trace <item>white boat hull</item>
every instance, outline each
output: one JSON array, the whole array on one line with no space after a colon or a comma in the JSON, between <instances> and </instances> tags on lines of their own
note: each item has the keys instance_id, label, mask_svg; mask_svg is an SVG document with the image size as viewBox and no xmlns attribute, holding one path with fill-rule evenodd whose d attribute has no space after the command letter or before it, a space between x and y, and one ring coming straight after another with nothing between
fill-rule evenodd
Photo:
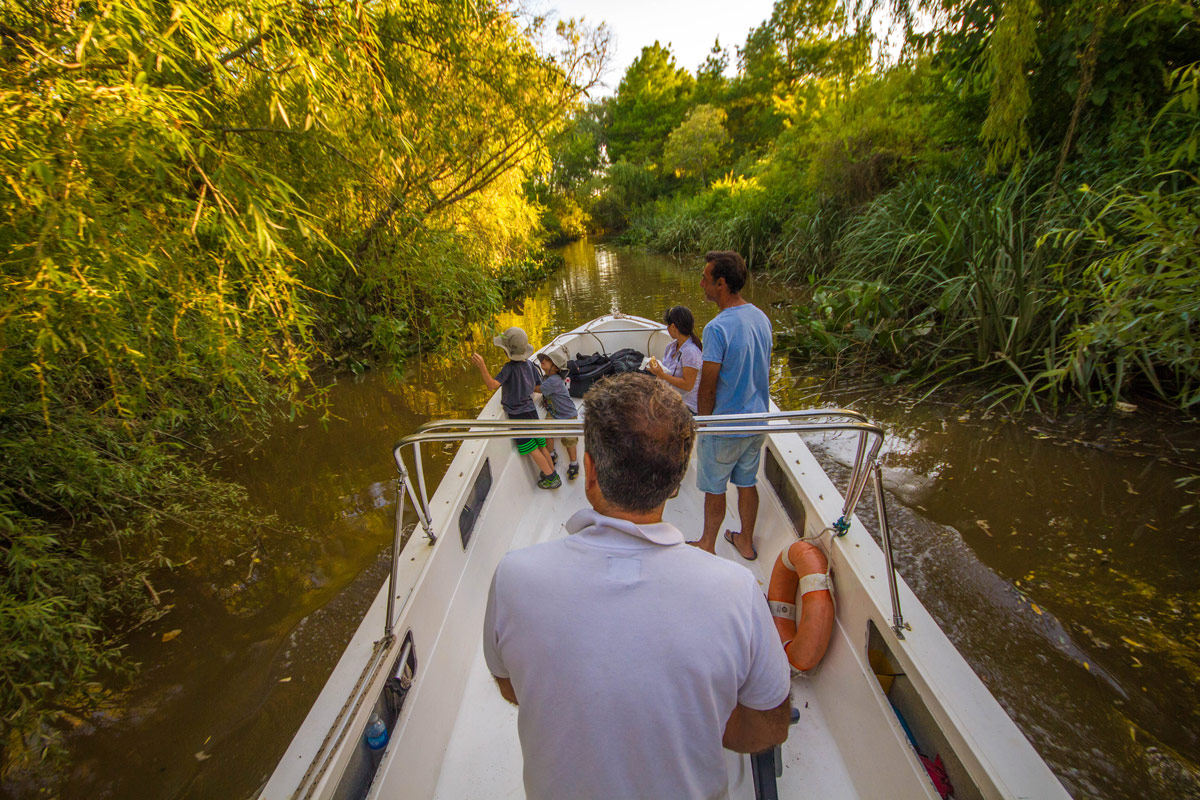
<instances>
[{"instance_id":1,"label":"white boat hull","mask_svg":"<svg viewBox=\"0 0 1200 800\"><path fill-rule=\"evenodd\" d=\"M464 441L429 503L436 545L418 527L401 552L396 573L394 639L381 645L390 583L385 584L262 794L263 798L519 798L524 796L515 708L501 698L482 658L482 616L493 570L506 551L566 535L562 523L585 503L581 479L552 492L534 488L534 466L506 439ZM842 514L843 499L796 432L770 433L760 475L761 501L756 542L761 558L744 563L723 540L717 554L752 568L764 590L775 556L800 535L780 496L792 496L792 510L802 508L804 536L819 537L831 560L838 622L821 667L793 680L793 704L802 714L782 749L783 771L777 782L781 798L939 798L896 713L898 707L927 755L944 758L958 798L1066 798L1060 783L905 584L897 585L906 626L902 640L893 630L885 557L868 531L856 520L844 537L831 538L827 530ZM658 324L638 318L605 316L557 339L575 353L631 347L660 356L668 340ZM417 667L377 771L372 769L361 734L407 641ZM700 536L703 504L692 465L678 497L668 503L664 516L692 539ZM486 461L493 482L466 547L461 542L458 518ZM727 752L731 798L754 798L748 758ZM885 651L897 676L886 693L869 661L868 649ZM480 414L480 420L504 418L496 394ZM737 528L735 496L730 492L729 527Z\"/></svg>"}]
</instances>

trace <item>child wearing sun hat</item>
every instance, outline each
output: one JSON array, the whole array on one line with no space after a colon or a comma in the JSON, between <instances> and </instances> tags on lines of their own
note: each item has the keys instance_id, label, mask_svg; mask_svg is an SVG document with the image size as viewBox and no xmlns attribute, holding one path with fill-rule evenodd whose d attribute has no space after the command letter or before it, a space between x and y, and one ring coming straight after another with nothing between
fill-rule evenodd
<instances>
[{"instance_id":1,"label":"child wearing sun hat","mask_svg":"<svg viewBox=\"0 0 1200 800\"><path fill-rule=\"evenodd\" d=\"M578 411L569 393L568 386L563 376L567 366L568 354L565 348L559 345L540 354L538 360L542 371L545 376L535 390L541 392L548 417L555 419L573 419L578 417ZM568 480L573 480L579 475L579 466L577 458L578 437L563 437L562 442L566 448L569 460L567 474ZM557 465L557 452L552 439L546 443L553 463Z\"/></svg>"},{"instance_id":2,"label":"child wearing sun hat","mask_svg":"<svg viewBox=\"0 0 1200 800\"><path fill-rule=\"evenodd\" d=\"M509 359L496 376L492 377L482 356L473 352L471 359L480 372L486 386L492 391L501 389L501 404L509 419L539 419L533 399L534 387L539 383L540 375L537 366L528 360L534 351L524 330L518 327L511 327L493 339L494 344L504 350ZM515 439L518 451L522 455L529 455L540 471L537 487L545 489L554 489L563 485L546 448L546 440L541 437L524 437Z\"/></svg>"}]
</instances>

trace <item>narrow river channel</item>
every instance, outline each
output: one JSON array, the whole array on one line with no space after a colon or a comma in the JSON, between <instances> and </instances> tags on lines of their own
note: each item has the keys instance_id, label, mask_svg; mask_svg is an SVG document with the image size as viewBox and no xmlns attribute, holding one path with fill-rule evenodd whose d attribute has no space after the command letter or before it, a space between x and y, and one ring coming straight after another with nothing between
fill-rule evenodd
<instances>
[{"instance_id":1,"label":"narrow river channel","mask_svg":"<svg viewBox=\"0 0 1200 800\"><path fill-rule=\"evenodd\" d=\"M1012 419L941 393L920 401L872 376L833 380L779 352L774 359L773 395L783 407L850 406L879 421L890 434L886 462L899 571L1076 798L1200 798L1200 517L1195 484L1176 485L1200 472L1200 426L1140 411L1122 419L1088 413L1052 423L1034 415ZM674 303L688 304L702 324L716 313L699 290L699 260L649 255L580 242L566 249L567 268L454 351L415 359L397 376L383 370L337 377L326 420L316 415L278 423L261 442L230 442L215 468L248 487L255 502L279 516L280 526L261 532L256 551L218 563L195 562L177 573L166 599L175 609L131 638L129 652L145 666L134 687L77 730L64 782L50 791L75 798L240 798L254 796L281 756L386 574L394 491L389 446L429 419L473 417L488 397L467 357L476 348L496 370L499 352L490 342L490 329L521 325L537 343L611 309L657 319ZM787 321L797 290L757 278L745 292L779 326ZM809 442L840 485L853 452L848 441L816 437ZM9 785L0 794L30 796L38 787ZM435 458L438 473L449 461L448 450Z\"/></svg>"}]
</instances>

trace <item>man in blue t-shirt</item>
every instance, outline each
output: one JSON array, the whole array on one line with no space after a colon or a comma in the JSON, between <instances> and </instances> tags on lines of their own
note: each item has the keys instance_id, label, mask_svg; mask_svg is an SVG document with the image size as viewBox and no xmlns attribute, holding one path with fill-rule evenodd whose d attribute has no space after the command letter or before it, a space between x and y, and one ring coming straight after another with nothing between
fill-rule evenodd
<instances>
[{"instance_id":1,"label":"man in blue t-shirt","mask_svg":"<svg viewBox=\"0 0 1200 800\"><path fill-rule=\"evenodd\" d=\"M707 299L716 303L720 312L704 329L703 363L699 381L698 415L759 413L769 411L769 375L772 334L770 322L764 313L739 295L748 277L744 259L734 251L708 251L701 286ZM716 536L726 511L726 489L730 480L737 488L741 531L725 530L725 538L747 561L757 558L753 537L759 503L756 480L765 434L733 434L726 436L701 436L697 444L697 486L705 495L703 536L695 543L704 550L715 552Z\"/></svg>"}]
</instances>

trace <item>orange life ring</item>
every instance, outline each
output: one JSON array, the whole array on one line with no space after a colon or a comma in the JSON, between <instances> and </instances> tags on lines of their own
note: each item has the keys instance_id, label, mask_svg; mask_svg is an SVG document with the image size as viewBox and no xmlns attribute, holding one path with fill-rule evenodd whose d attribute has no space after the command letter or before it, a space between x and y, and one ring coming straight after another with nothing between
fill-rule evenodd
<instances>
[{"instance_id":1,"label":"orange life ring","mask_svg":"<svg viewBox=\"0 0 1200 800\"><path fill-rule=\"evenodd\" d=\"M767 597L774 620L790 664L800 671L809 671L818 664L826 651L831 637L835 613L827 576L827 559L819 548L806 542L798 541L781 551L773 567ZM798 618L796 610L798 591L801 598L801 609Z\"/></svg>"}]
</instances>

